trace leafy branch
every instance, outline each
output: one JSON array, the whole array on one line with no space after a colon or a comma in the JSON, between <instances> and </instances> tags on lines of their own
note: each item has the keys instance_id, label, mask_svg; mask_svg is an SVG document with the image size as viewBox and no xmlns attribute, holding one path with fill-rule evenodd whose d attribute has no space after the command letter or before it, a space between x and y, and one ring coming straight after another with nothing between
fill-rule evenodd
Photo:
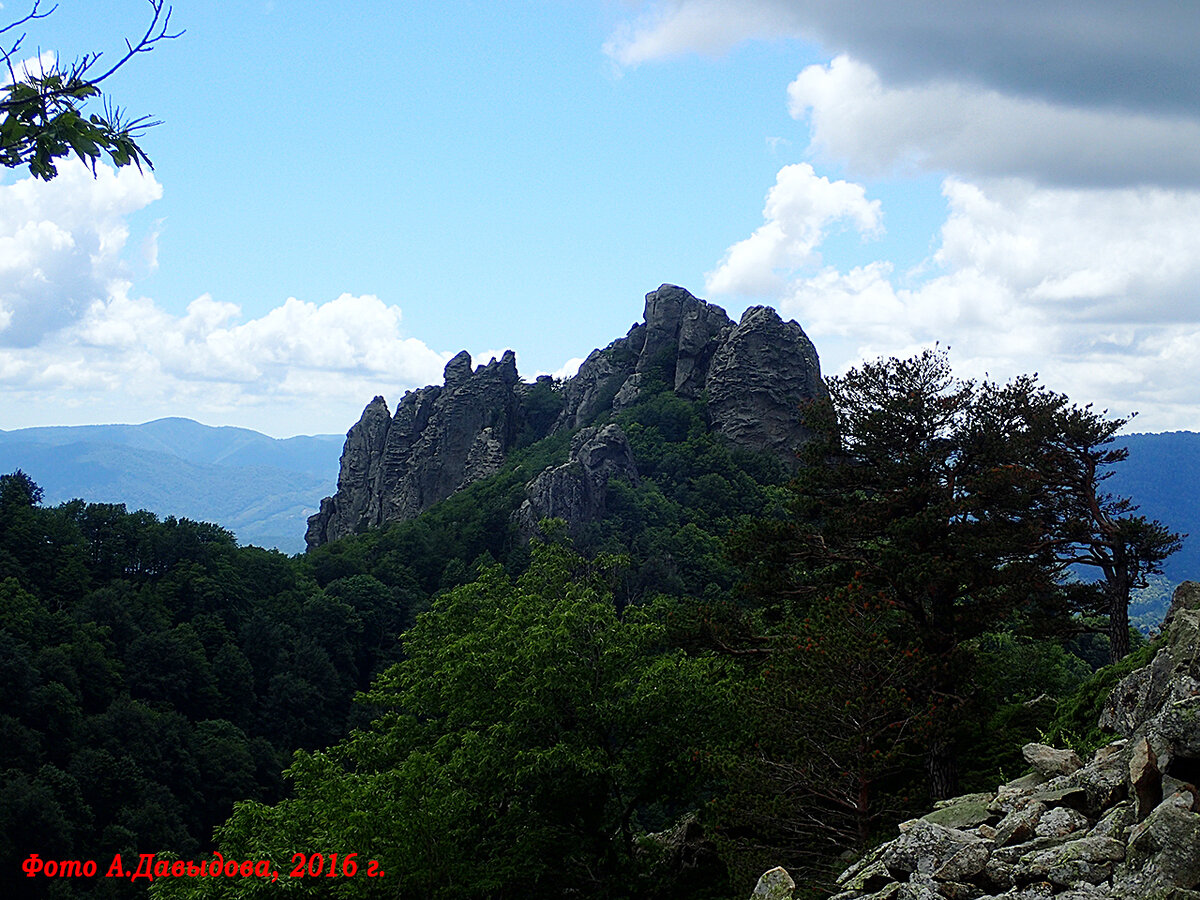
<instances>
[{"instance_id":1,"label":"leafy branch","mask_svg":"<svg viewBox=\"0 0 1200 900\"><path fill-rule=\"evenodd\" d=\"M49 68L39 59L36 72L13 63L27 35L23 32L8 48L0 48L0 61L8 71L9 81L0 90L0 165L9 168L28 166L32 175L47 181L59 174L54 160L74 154L93 168L104 153L119 167L130 165L153 167L150 159L137 143L145 130L159 123L146 116L130 119L105 98L103 114L84 115L82 107L89 99L102 95L99 85L140 53L151 52L158 43L179 37L184 31L170 32L171 7L165 5L165 0L148 0L153 13L145 33L136 43L126 38L126 52L112 65L100 71L101 52L87 53L65 69L56 60ZM41 0L34 0L29 14L0 29L1 36L52 14L58 6L40 12Z\"/></svg>"}]
</instances>

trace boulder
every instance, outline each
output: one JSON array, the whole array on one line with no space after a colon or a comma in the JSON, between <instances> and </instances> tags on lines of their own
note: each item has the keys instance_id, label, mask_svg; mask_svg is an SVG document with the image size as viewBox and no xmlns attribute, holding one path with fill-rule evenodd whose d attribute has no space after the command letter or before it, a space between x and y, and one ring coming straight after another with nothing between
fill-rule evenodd
<instances>
[{"instance_id":1,"label":"boulder","mask_svg":"<svg viewBox=\"0 0 1200 900\"><path fill-rule=\"evenodd\" d=\"M582 429L572 440L568 463L546 469L526 485L527 498L516 514L518 525L525 534L532 534L543 518L562 518L573 529L598 518L604 514L609 482L613 477L622 477L634 485L639 483L635 460L624 431L615 424Z\"/></svg>"},{"instance_id":2,"label":"boulder","mask_svg":"<svg viewBox=\"0 0 1200 900\"><path fill-rule=\"evenodd\" d=\"M795 887L795 882L783 867L776 867L764 873L758 881L751 896L751 900L791 900Z\"/></svg>"},{"instance_id":3,"label":"boulder","mask_svg":"<svg viewBox=\"0 0 1200 900\"><path fill-rule=\"evenodd\" d=\"M1022 749L1023 756L1036 772L1048 779L1053 777L1071 775L1082 767L1082 762L1074 750L1057 749L1038 743L1031 743L1025 745Z\"/></svg>"}]
</instances>

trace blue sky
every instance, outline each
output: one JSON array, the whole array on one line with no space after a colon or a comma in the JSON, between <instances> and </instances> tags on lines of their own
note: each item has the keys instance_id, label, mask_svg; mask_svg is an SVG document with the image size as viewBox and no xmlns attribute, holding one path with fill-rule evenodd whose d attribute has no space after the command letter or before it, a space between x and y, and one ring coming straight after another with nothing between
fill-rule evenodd
<instances>
[{"instance_id":1,"label":"blue sky","mask_svg":"<svg viewBox=\"0 0 1200 900\"><path fill-rule=\"evenodd\" d=\"M141 142L156 164L152 175L68 167L49 185L12 171L0 178L0 427L144 420L169 414L287 434L346 431L368 401L440 380L443 361L465 347L481 362L511 346L523 375L570 371L570 362L623 334L642 314L642 296L662 282L679 283L737 316L750 304L772 304L807 329L831 374L875 354L903 354L940 340L962 374L1002 378L1037 370L1048 385L1122 415L1140 409L1139 430L1199 429L1200 327L1200 111L1196 13L1172 3L1069 2L726 0L429 3L178 2L171 21L187 34L135 59L105 85L127 111L163 119ZM149 20L145 0L62 0L53 16L28 26L22 57L54 49L69 58L98 49L111 59ZM4 21L25 13L28 0L4 0Z\"/></svg>"}]
</instances>

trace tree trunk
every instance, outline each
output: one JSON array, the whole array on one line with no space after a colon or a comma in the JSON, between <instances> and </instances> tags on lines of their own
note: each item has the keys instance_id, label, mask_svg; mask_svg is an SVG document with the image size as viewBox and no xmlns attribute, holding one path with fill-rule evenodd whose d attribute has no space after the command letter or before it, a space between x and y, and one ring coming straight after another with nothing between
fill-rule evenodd
<instances>
[{"instance_id":1,"label":"tree trunk","mask_svg":"<svg viewBox=\"0 0 1200 900\"><path fill-rule=\"evenodd\" d=\"M1129 618L1128 612L1129 592L1128 587L1123 585L1124 579L1118 579L1118 583L1109 585L1108 610L1108 635L1110 643L1110 663L1114 663L1122 659L1130 653Z\"/></svg>"},{"instance_id":2,"label":"tree trunk","mask_svg":"<svg viewBox=\"0 0 1200 900\"><path fill-rule=\"evenodd\" d=\"M871 836L871 827L872 821L870 808L871 790L871 780L860 775L856 814L856 821L859 845L863 848L867 846Z\"/></svg>"},{"instance_id":3,"label":"tree trunk","mask_svg":"<svg viewBox=\"0 0 1200 900\"><path fill-rule=\"evenodd\" d=\"M956 796L958 792L958 780L957 755L950 742L943 738L934 738L927 751L925 760L927 776L932 799L936 801Z\"/></svg>"}]
</instances>

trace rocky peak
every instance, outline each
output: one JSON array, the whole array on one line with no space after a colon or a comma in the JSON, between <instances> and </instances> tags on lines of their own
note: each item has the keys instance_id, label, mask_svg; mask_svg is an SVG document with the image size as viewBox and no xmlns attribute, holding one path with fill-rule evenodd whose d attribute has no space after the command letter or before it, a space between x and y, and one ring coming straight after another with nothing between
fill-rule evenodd
<instances>
[{"instance_id":1,"label":"rocky peak","mask_svg":"<svg viewBox=\"0 0 1200 900\"><path fill-rule=\"evenodd\" d=\"M711 357L704 384L708 394L708 406L715 430L735 444L773 453L790 462L795 460L794 451L811 435L799 424L798 409L804 401L823 396L825 391L816 350L799 325L793 321L784 322L772 308L758 306L747 309L736 327L726 335Z\"/></svg>"},{"instance_id":2,"label":"rocky peak","mask_svg":"<svg viewBox=\"0 0 1200 900\"><path fill-rule=\"evenodd\" d=\"M336 495L323 501L317 514L310 518L305 542L311 547L389 522L411 518L462 487L495 472L501 466L516 437L520 423L515 354L511 350L472 371L471 355L463 350L446 364L444 384L407 392L390 419L383 399L377 396L367 408L359 422L348 431Z\"/></svg>"},{"instance_id":3,"label":"rocky peak","mask_svg":"<svg viewBox=\"0 0 1200 900\"><path fill-rule=\"evenodd\" d=\"M800 404L825 393L816 352L796 322L786 322L765 306L749 310L736 325L722 309L667 283L645 296L644 321L604 349L592 351L575 376L557 388L539 379L540 387L559 390L563 409L552 423L530 409L531 386L521 382L512 350L473 369L471 355L464 350L445 363L444 384L407 392L390 419L383 398L375 398L348 434L336 495L323 501L319 512L310 519L306 539L310 547L368 528L412 517L457 490L498 470L520 434L536 425L534 439L562 430L574 431L593 424L601 415L636 404L646 390L667 388L688 399L707 397L712 429L737 447L775 454L787 464L795 465L795 451L808 436L799 422ZM589 481L592 493L570 507L586 517L603 508L601 484L607 477ZM562 472L553 491L544 484L535 493L556 509L566 488ZM630 454L630 465L615 465L615 470L637 473Z\"/></svg>"},{"instance_id":4,"label":"rocky peak","mask_svg":"<svg viewBox=\"0 0 1200 900\"><path fill-rule=\"evenodd\" d=\"M459 386L469 379L472 373L472 358L468 351L462 350L449 361L444 368L444 383L447 388L453 388Z\"/></svg>"}]
</instances>

